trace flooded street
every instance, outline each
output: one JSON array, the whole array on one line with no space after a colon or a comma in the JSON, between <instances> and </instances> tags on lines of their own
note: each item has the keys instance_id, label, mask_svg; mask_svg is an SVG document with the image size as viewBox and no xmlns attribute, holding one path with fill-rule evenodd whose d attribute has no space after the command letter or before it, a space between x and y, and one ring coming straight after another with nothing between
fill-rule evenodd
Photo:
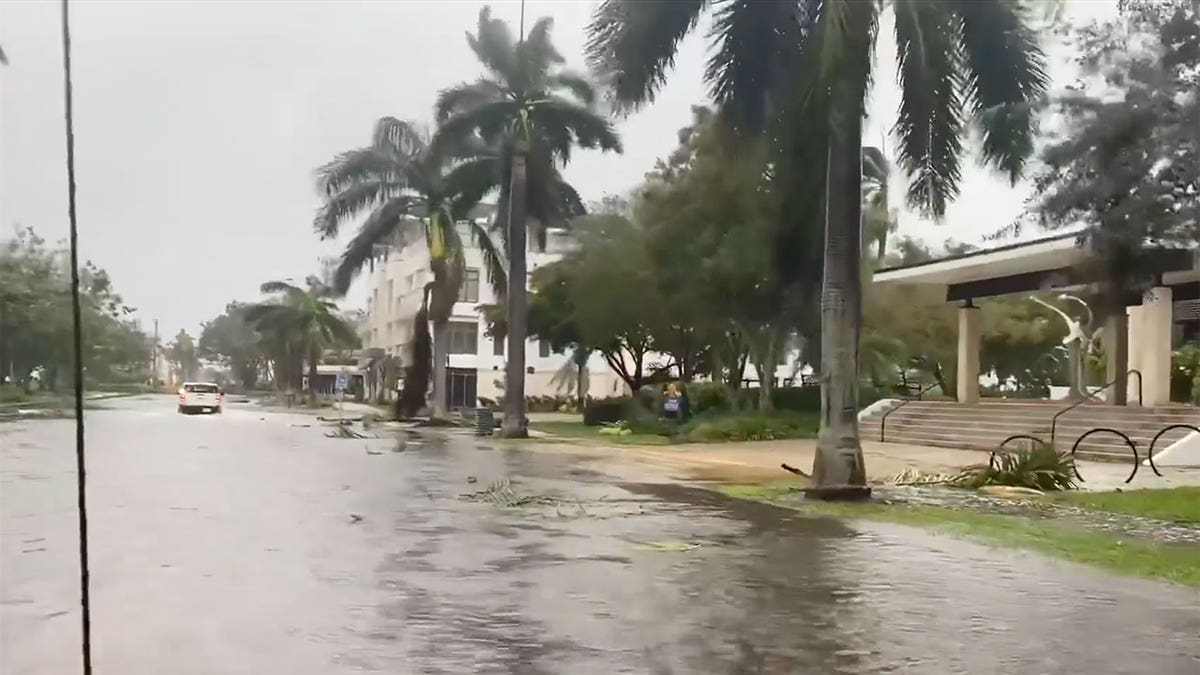
<instances>
[{"instance_id":1,"label":"flooded street","mask_svg":"<svg viewBox=\"0 0 1200 675\"><path fill-rule=\"evenodd\" d=\"M803 518L786 511L660 481L650 472L634 483L569 456L495 449L466 435L407 442L327 438L315 417L267 413L236 403L221 416L180 416L169 396L113 401L88 416L94 645L98 674L322 673L1195 673L1200 667L1200 600L1194 590L1117 577L1023 553L999 550L898 526ZM0 425L0 673L78 673L78 592L72 420L48 420ZM543 498L515 507L462 497L507 477L515 493Z\"/></svg>"}]
</instances>

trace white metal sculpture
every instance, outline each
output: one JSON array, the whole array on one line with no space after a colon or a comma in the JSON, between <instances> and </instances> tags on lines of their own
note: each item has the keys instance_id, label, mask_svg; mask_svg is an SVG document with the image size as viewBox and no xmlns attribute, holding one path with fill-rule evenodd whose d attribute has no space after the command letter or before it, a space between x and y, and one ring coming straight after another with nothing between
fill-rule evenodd
<instances>
[{"instance_id":1,"label":"white metal sculpture","mask_svg":"<svg viewBox=\"0 0 1200 675\"><path fill-rule=\"evenodd\" d=\"M1087 313L1087 325L1085 325L1059 308L1031 294L1030 299L1058 314L1064 321L1067 327L1067 334L1061 342L1067 347L1070 361L1070 387L1072 396L1084 396L1084 383L1085 359L1092 353L1096 339L1100 336L1101 327L1089 333L1094 316L1088 304L1082 299L1074 295L1063 293L1057 297L1062 300L1070 300L1082 305Z\"/></svg>"}]
</instances>

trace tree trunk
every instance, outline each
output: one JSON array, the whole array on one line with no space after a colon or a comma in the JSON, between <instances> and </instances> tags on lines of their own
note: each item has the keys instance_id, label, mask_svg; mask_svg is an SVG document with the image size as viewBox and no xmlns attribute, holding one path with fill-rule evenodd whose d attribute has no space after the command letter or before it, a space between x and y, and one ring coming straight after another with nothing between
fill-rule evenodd
<instances>
[{"instance_id":1,"label":"tree trunk","mask_svg":"<svg viewBox=\"0 0 1200 675\"><path fill-rule=\"evenodd\" d=\"M448 418L447 403L448 390L447 367L449 331L447 320L433 322L432 331L433 353L433 384L432 417L437 418Z\"/></svg>"},{"instance_id":2,"label":"tree trunk","mask_svg":"<svg viewBox=\"0 0 1200 675\"><path fill-rule=\"evenodd\" d=\"M821 419L812 477L814 488L812 495L821 498L860 498L867 494L865 467L858 431L858 354L861 324L862 280L861 275L861 116L858 103L844 90L835 92L834 110L846 111L836 127L832 129L827 160L825 239L821 304Z\"/></svg>"},{"instance_id":3,"label":"tree trunk","mask_svg":"<svg viewBox=\"0 0 1200 675\"><path fill-rule=\"evenodd\" d=\"M318 359L318 349L315 341L311 341L309 351L309 370L308 374L309 404L312 408L317 406L317 383L318 371L317 367Z\"/></svg>"},{"instance_id":4,"label":"tree trunk","mask_svg":"<svg viewBox=\"0 0 1200 675\"><path fill-rule=\"evenodd\" d=\"M527 330L526 261L526 243L527 239L526 218L526 157L527 149L522 141L517 144L513 159L509 199L508 238L508 257L509 263L506 316L507 320L507 350L504 417L502 422L501 435L508 438L527 438L525 415L525 346Z\"/></svg>"}]
</instances>

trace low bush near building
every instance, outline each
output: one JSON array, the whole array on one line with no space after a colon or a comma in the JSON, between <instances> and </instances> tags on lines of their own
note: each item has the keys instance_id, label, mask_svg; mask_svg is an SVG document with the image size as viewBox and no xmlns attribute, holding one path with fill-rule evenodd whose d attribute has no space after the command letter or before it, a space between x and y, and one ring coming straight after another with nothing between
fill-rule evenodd
<instances>
[{"instance_id":1,"label":"low bush near building","mask_svg":"<svg viewBox=\"0 0 1200 675\"><path fill-rule=\"evenodd\" d=\"M729 413L725 414L711 414L699 417L685 425L681 431L690 442L748 441L775 440L793 438L810 438L816 436L817 426L817 418L811 415L780 413Z\"/></svg>"},{"instance_id":2,"label":"low bush near building","mask_svg":"<svg viewBox=\"0 0 1200 675\"><path fill-rule=\"evenodd\" d=\"M583 421L585 425L592 426L615 423L628 417L628 412L631 408L632 402L630 398L622 396L602 399L589 399L586 403L583 413Z\"/></svg>"}]
</instances>

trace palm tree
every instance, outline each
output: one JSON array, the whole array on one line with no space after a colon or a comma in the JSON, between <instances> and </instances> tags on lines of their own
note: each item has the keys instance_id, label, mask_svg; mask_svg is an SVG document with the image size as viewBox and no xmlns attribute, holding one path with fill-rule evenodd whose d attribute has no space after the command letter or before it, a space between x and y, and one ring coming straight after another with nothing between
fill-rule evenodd
<instances>
[{"instance_id":1,"label":"palm tree","mask_svg":"<svg viewBox=\"0 0 1200 675\"><path fill-rule=\"evenodd\" d=\"M486 229L469 217L484 195L496 188L500 173L497 153L477 143L462 143L452 149L446 144L435 154L427 137L417 132L411 123L386 116L377 122L371 145L341 154L318 170L318 185L326 200L314 218L314 228L324 239L336 237L342 224L364 213L369 214L344 251L334 273L334 291L344 294L359 271L373 260L377 246L396 241L398 237L420 233L426 241L433 278L427 314L433 326L433 417L447 417L446 369L450 321L465 275L464 251L456 224L465 221L474 242L483 254L488 280L501 296L506 282L505 263Z\"/></svg>"},{"instance_id":2,"label":"palm tree","mask_svg":"<svg viewBox=\"0 0 1200 675\"><path fill-rule=\"evenodd\" d=\"M875 245L874 263L878 266L882 263L886 254L887 238L897 230L897 221L895 211L889 208L888 188L891 165L881 149L869 146L862 149L862 200L864 207L863 221L864 239Z\"/></svg>"},{"instance_id":3,"label":"palm tree","mask_svg":"<svg viewBox=\"0 0 1200 675\"><path fill-rule=\"evenodd\" d=\"M496 228L504 239L509 263L506 398L502 433L507 436L526 436L524 413L525 342L527 333L526 260L526 216L537 224L535 238L544 247L545 226L563 223L569 217L583 212L578 194L559 177L559 167L567 162L574 147L621 151L620 141L610 123L595 111L595 91L585 77L562 69L563 59L550 40L551 19L542 17L516 45L505 22L493 18L486 6L480 12L476 34L467 36L469 45L488 72L476 82L464 83L441 92L437 104L438 133L434 144L458 144L477 138L500 150L500 196Z\"/></svg>"},{"instance_id":4,"label":"palm tree","mask_svg":"<svg viewBox=\"0 0 1200 675\"><path fill-rule=\"evenodd\" d=\"M289 344L299 344L308 363L309 405L316 405L317 366L324 348L340 345L351 346L357 344L358 339L351 324L340 315L336 303L332 301L333 290L314 277L308 277L305 289L286 281L273 281L262 284L260 291L265 294L277 294L273 300L247 306L244 317L261 333L280 337Z\"/></svg>"},{"instance_id":5,"label":"palm tree","mask_svg":"<svg viewBox=\"0 0 1200 675\"><path fill-rule=\"evenodd\" d=\"M800 139L788 151L807 155L807 161L793 162L793 167L824 166L824 252L821 307L823 412L813 475L816 495L865 495L865 473L857 426L858 351L861 320L861 127L882 0L785 1L724 3L715 13L710 37L715 42L705 75L714 100L744 133L771 130L782 138ZM1043 94L1046 84L1042 55L1021 4L1002 0L893 0L902 103L894 131L899 141L898 163L912 178L907 195L910 203L938 216L957 194L962 139L968 133L963 109L976 117L983 130L983 158L1016 180L1033 145L1032 102ZM616 102L631 105L651 101L665 80L681 39L697 25L701 13L717 3L605 0L594 15L588 47L589 62L610 79ZM777 176L797 187L801 175L779 170ZM820 175L807 175L813 185L823 181Z\"/></svg>"},{"instance_id":6,"label":"palm tree","mask_svg":"<svg viewBox=\"0 0 1200 675\"><path fill-rule=\"evenodd\" d=\"M567 394L575 392L578 412L582 413L586 403L590 376L588 361L594 350L583 346L575 345L568 357L551 378L550 382L561 389L565 389Z\"/></svg>"}]
</instances>

